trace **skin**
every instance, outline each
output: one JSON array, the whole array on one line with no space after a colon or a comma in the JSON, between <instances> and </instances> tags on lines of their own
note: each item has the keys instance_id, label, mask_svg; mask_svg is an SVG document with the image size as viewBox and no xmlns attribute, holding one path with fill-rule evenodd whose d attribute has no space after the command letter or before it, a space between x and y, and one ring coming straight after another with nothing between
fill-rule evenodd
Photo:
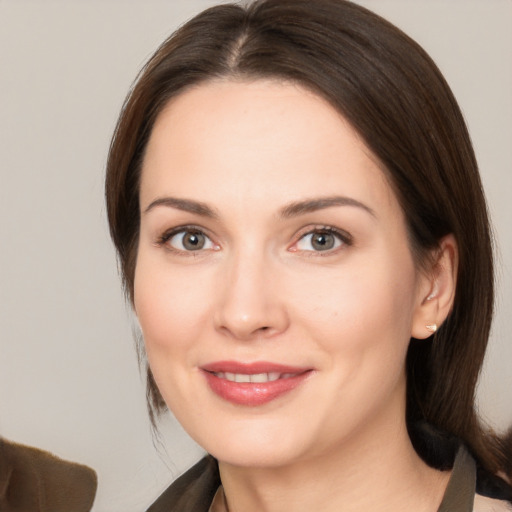
<instances>
[{"instance_id":1,"label":"skin","mask_svg":"<svg viewBox=\"0 0 512 512\"><path fill-rule=\"evenodd\" d=\"M174 98L156 120L143 163L140 192L141 224L135 280L134 304L144 336L149 364L163 397L186 431L218 461L230 511L343 510L437 510L449 475L427 468L413 450L405 426L405 357L410 337L427 338L430 334L424 325L443 322L452 304L457 250L451 237L444 239L431 272L419 271L408 245L404 215L378 162L348 123L326 101L296 85L269 81L244 82L224 80L202 84ZM264 405L253 407L233 404L212 393L200 369L204 364L222 360L267 361L313 369L308 378L294 390ZM181 233L163 236L182 226L192 226L207 236L201 250L185 250ZM307 212L293 206L300 202L335 197L349 198L350 204L334 204ZM341 237L329 235L334 248L322 251L312 244L312 235L328 227L339 230Z\"/></svg>"}]
</instances>

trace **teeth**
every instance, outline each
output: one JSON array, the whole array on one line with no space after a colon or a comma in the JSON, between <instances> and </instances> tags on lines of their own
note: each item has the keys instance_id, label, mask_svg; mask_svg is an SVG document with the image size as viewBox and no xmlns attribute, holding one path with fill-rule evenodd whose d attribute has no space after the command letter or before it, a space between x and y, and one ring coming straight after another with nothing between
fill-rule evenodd
<instances>
[{"instance_id":1,"label":"teeth","mask_svg":"<svg viewBox=\"0 0 512 512\"><path fill-rule=\"evenodd\" d=\"M267 382L270 380L268 374L264 373L259 373L261 374L254 374L250 376L250 381L254 383L262 383Z\"/></svg>"},{"instance_id":2,"label":"teeth","mask_svg":"<svg viewBox=\"0 0 512 512\"><path fill-rule=\"evenodd\" d=\"M286 379L294 376L295 374L291 373L281 374L278 372L274 372L254 374L238 374L227 372L216 372L215 374L218 378L225 379L232 382L243 383L262 383L275 381L281 378Z\"/></svg>"}]
</instances>

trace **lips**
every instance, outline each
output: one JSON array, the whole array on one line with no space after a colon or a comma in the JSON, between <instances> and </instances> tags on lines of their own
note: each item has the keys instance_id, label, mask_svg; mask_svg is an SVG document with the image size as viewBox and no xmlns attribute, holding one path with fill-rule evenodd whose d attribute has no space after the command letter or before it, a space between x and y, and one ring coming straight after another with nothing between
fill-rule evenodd
<instances>
[{"instance_id":1,"label":"lips","mask_svg":"<svg viewBox=\"0 0 512 512\"><path fill-rule=\"evenodd\" d=\"M259 362L248 364L232 361L221 361L204 365L201 369L211 390L220 397L236 405L259 406L274 400L293 390L308 378L312 372L312 368L295 367L265 362Z\"/></svg>"}]
</instances>

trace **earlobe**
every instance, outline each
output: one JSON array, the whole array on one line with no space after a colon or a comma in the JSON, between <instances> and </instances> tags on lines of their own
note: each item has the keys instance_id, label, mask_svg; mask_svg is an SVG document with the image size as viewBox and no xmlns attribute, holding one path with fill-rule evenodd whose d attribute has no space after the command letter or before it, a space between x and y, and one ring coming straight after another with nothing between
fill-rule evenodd
<instances>
[{"instance_id":1,"label":"earlobe","mask_svg":"<svg viewBox=\"0 0 512 512\"><path fill-rule=\"evenodd\" d=\"M414 314L411 335L414 339L426 339L436 332L448 316L453 306L455 295L457 277L458 257L458 248L454 237L450 234L443 238L433 256L431 268L423 276L420 291L419 303Z\"/></svg>"}]
</instances>

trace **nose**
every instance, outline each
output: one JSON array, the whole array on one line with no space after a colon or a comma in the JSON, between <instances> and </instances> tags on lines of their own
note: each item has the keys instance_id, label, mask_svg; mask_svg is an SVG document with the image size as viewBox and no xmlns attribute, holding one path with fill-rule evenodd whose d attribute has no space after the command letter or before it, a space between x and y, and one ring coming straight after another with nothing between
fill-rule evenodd
<instances>
[{"instance_id":1,"label":"nose","mask_svg":"<svg viewBox=\"0 0 512 512\"><path fill-rule=\"evenodd\" d=\"M273 337L285 331L289 324L289 320L283 292L280 288L280 281L277 277L278 269L263 257L247 256L240 255L225 263L225 271L221 273L216 309L214 316L215 326L217 330L237 340L249 340Z\"/></svg>"}]
</instances>

